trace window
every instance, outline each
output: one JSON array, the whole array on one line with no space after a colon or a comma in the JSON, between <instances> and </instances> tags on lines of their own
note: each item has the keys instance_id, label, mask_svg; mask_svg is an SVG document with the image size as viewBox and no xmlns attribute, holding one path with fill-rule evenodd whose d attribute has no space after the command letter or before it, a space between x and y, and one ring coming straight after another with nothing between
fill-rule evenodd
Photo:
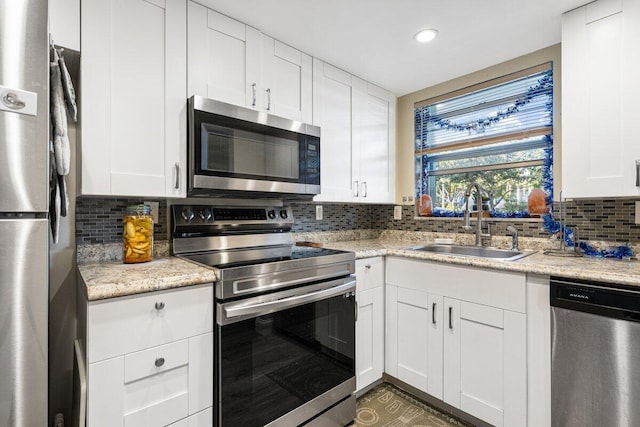
<instances>
[{"instance_id":1,"label":"window","mask_svg":"<svg viewBox=\"0 0 640 427\"><path fill-rule=\"evenodd\" d=\"M483 208L489 207L492 217L529 217L528 206L529 195L533 189L543 189L547 204L552 200L553 128L553 82L552 65L548 63L416 104L415 113L416 149L416 201L420 201L423 194L431 197L434 216L461 216L464 208L464 192L471 183L476 182L484 189ZM472 199L470 209L478 202Z\"/></svg>"}]
</instances>

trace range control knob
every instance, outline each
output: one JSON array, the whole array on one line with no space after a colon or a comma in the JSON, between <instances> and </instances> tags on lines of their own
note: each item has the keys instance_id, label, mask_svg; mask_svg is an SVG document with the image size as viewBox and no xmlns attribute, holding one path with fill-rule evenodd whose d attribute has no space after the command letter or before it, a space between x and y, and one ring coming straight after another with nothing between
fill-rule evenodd
<instances>
[{"instance_id":1,"label":"range control knob","mask_svg":"<svg viewBox=\"0 0 640 427\"><path fill-rule=\"evenodd\" d=\"M268 218L270 219L274 219L276 218L276 214L275 210L269 210L267 213Z\"/></svg>"},{"instance_id":2,"label":"range control knob","mask_svg":"<svg viewBox=\"0 0 640 427\"><path fill-rule=\"evenodd\" d=\"M287 219L288 218L288 214L286 210L281 210L279 213L281 218L283 219Z\"/></svg>"},{"instance_id":3,"label":"range control knob","mask_svg":"<svg viewBox=\"0 0 640 427\"><path fill-rule=\"evenodd\" d=\"M193 211L189 208L186 208L181 211L181 217L186 221L192 221L195 215Z\"/></svg>"},{"instance_id":4,"label":"range control knob","mask_svg":"<svg viewBox=\"0 0 640 427\"><path fill-rule=\"evenodd\" d=\"M210 209L202 209L198 211L198 215L201 220L206 221L210 220L212 217L212 213Z\"/></svg>"}]
</instances>

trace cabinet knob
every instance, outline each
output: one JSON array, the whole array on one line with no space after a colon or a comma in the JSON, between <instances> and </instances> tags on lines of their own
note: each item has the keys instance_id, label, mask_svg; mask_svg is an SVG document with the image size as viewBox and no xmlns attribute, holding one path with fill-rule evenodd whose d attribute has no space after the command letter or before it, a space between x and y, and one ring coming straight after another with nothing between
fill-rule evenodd
<instances>
[{"instance_id":1,"label":"cabinet knob","mask_svg":"<svg viewBox=\"0 0 640 427\"><path fill-rule=\"evenodd\" d=\"M371 265L370 264L366 264L368 265L365 265L366 270L367 269L371 269Z\"/></svg>"},{"instance_id":2,"label":"cabinet knob","mask_svg":"<svg viewBox=\"0 0 640 427\"><path fill-rule=\"evenodd\" d=\"M155 359L155 365L156 367L160 367L164 365L165 361L166 360L162 357Z\"/></svg>"},{"instance_id":3,"label":"cabinet knob","mask_svg":"<svg viewBox=\"0 0 640 427\"><path fill-rule=\"evenodd\" d=\"M156 302L155 305L155 309L157 310L161 310L165 308L165 303L163 302Z\"/></svg>"}]
</instances>

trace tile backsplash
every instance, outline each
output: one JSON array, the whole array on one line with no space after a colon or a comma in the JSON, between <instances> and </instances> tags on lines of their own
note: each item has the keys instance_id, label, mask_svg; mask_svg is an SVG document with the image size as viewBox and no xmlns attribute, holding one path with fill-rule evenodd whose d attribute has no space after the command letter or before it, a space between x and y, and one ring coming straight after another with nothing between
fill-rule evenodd
<instances>
[{"instance_id":1,"label":"tile backsplash","mask_svg":"<svg viewBox=\"0 0 640 427\"><path fill-rule=\"evenodd\" d=\"M292 208L295 220L293 232L312 232L346 230L383 230L445 232L466 232L461 227L461 219L414 219L414 209L411 205L402 207L402 220L393 220L393 205L375 205L323 203L323 220L315 220L315 203L293 203ZM635 202L631 200L605 199L603 200L565 201L567 226L577 229L582 240L601 240L623 242L640 243L640 225L634 224L635 212ZM139 203L141 199L107 198L78 198L76 208L76 244L110 243L121 242L122 236L122 219L126 206ZM493 235L505 234L507 226L513 223L523 237L548 237L549 233L542 228L542 222L490 221ZM154 239L159 240L168 240L167 200L159 200L159 221L154 228ZM556 202L555 216L558 217L560 203Z\"/></svg>"},{"instance_id":2,"label":"tile backsplash","mask_svg":"<svg viewBox=\"0 0 640 427\"><path fill-rule=\"evenodd\" d=\"M122 220L127 206L143 203L141 199L108 198L89 198L84 197L76 199L76 245L86 244L122 242ZM165 199L159 201L158 223L154 224L154 240L167 240L167 204ZM146 199L143 201L158 201L158 200Z\"/></svg>"}]
</instances>

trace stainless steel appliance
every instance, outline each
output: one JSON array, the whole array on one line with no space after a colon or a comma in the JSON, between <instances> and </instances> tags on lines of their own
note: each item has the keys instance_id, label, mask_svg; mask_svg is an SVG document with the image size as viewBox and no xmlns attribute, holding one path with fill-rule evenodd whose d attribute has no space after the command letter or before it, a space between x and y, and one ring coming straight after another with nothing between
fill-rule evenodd
<instances>
[{"instance_id":1,"label":"stainless steel appliance","mask_svg":"<svg viewBox=\"0 0 640 427\"><path fill-rule=\"evenodd\" d=\"M249 192L289 198L309 198L320 192L320 128L315 126L193 95L188 101L189 136L188 151L188 194L194 196L226 193Z\"/></svg>"},{"instance_id":2,"label":"stainless steel appliance","mask_svg":"<svg viewBox=\"0 0 640 427\"><path fill-rule=\"evenodd\" d=\"M47 18L48 14L48 0L0 1L0 169L3 173L0 182L0 426L44 426L48 424L48 338L48 213L48 86L49 82Z\"/></svg>"},{"instance_id":3,"label":"stainless steel appliance","mask_svg":"<svg viewBox=\"0 0 640 427\"><path fill-rule=\"evenodd\" d=\"M630 427L640 425L640 407L637 403L640 395L640 289L603 283L570 280L552 276L550 298L552 309L552 413L552 427L585 427L608 426Z\"/></svg>"},{"instance_id":4,"label":"stainless steel appliance","mask_svg":"<svg viewBox=\"0 0 640 427\"><path fill-rule=\"evenodd\" d=\"M173 205L172 210L172 241L175 254L196 262L219 269L219 279L215 285L216 324L214 328L215 383L214 426L293 426L297 425L344 426L353 421L356 407L355 398L355 259L353 253L325 249L293 246L291 231L293 220L290 208L223 207L184 205Z\"/></svg>"}]
</instances>

